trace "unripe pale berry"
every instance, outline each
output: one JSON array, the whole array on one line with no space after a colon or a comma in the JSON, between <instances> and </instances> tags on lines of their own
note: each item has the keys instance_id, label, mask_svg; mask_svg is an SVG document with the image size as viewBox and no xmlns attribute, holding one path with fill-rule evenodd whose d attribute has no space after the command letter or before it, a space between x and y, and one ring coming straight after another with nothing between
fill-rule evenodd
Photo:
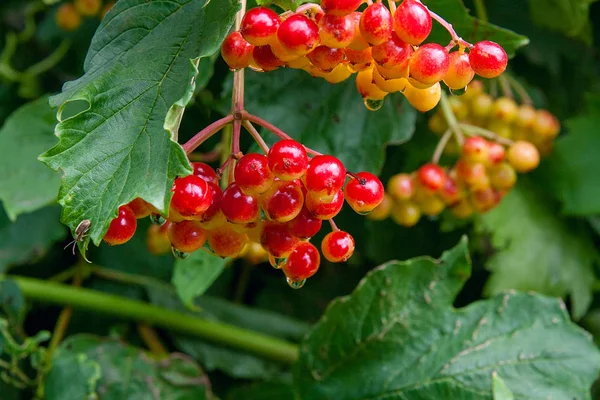
<instances>
[{"instance_id":1,"label":"unripe pale berry","mask_svg":"<svg viewBox=\"0 0 600 400\"><path fill-rule=\"evenodd\" d=\"M534 169L539 165L540 159L539 151L537 149L532 143L525 141L518 141L509 147L507 154L507 159L517 172L524 173L528 172Z\"/></svg>"}]
</instances>

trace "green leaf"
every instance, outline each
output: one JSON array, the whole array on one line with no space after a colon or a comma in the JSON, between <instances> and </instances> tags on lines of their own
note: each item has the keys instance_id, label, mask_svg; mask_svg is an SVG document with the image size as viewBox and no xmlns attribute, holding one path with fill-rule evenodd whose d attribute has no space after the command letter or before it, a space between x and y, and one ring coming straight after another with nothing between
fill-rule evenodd
<instances>
[{"instance_id":1,"label":"green leaf","mask_svg":"<svg viewBox=\"0 0 600 400\"><path fill-rule=\"evenodd\" d=\"M80 334L68 338L60 345L53 359L52 368L46 380L46 400L79 400L89 398L83 395L95 393L103 400L122 399L135 400L155 399L185 399L204 400L212 399L209 383L202 370L185 355L174 354L165 359L157 361L138 348L132 347L114 339L104 339L90 335Z\"/></svg>"},{"instance_id":2,"label":"green leaf","mask_svg":"<svg viewBox=\"0 0 600 400\"><path fill-rule=\"evenodd\" d=\"M35 211L56 201L61 177L47 168L37 160L37 156L43 151L57 143L54 134L54 127L56 123L56 116L48 104L48 97L44 97L25 105L16 110L6 121L0 130L0 148L3 152L0 162L0 199L9 218L14 222L19 214Z\"/></svg>"},{"instance_id":3,"label":"green leaf","mask_svg":"<svg viewBox=\"0 0 600 400\"><path fill-rule=\"evenodd\" d=\"M24 263L40 257L44 254L52 244L64 238L66 233L64 226L59 221L60 208L56 206L42 208L32 213L20 215L14 223L3 224L2 219L8 220L0 208L0 273L6 271L8 267Z\"/></svg>"},{"instance_id":4,"label":"green leaf","mask_svg":"<svg viewBox=\"0 0 600 400\"><path fill-rule=\"evenodd\" d=\"M0 280L0 316L5 316L8 320L10 326L16 326L22 322L25 310L25 301L22 292L16 283L11 280ZM2 352L0 348L0 353Z\"/></svg>"},{"instance_id":5,"label":"green leaf","mask_svg":"<svg viewBox=\"0 0 600 400\"><path fill-rule=\"evenodd\" d=\"M548 201L548 197L540 193L523 179L502 201L499 206L476 221L476 230L490 233L492 246L497 250L487 261L487 267L492 273L485 290L487 295L496 295L508 289L527 291L531 290L554 296L570 296L572 304L572 312L575 319L582 318L592 299L592 288L594 281L593 265L598 256L592 242L577 225L558 217L557 212Z\"/></svg>"},{"instance_id":6,"label":"green leaf","mask_svg":"<svg viewBox=\"0 0 600 400\"><path fill-rule=\"evenodd\" d=\"M600 369L600 353L587 333L570 321L564 305L560 300L539 295L512 292L459 309L451 307L471 272L466 238L453 249L443 254L440 260L422 257L402 262L390 262L370 272L351 295L332 302L320 321L307 336L301 347L300 359L294 371L294 385L300 399L314 400L329 399L344 400L373 399L440 399L489 400L492 396L492 372L498 372L517 397L530 400L555 399L590 399L589 389Z\"/></svg>"},{"instance_id":7,"label":"green leaf","mask_svg":"<svg viewBox=\"0 0 600 400\"><path fill-rule=\"evenodd\" d=\"M492 376L493 400L514 400L514 396L510 389L506 385L504 382L496 372L492 372Z\"/></svg>"},{"instance_id":8,"label":"green leaf","mask_svg":"<svg viewBox=\"0 0 600 400\"><path fill-rule=\"evenodd\" d=\"M63 170L64 176L59 195L59 202L63 206L62 221L74 230L83 218L91 220L90 237L80 244L80 248L86 249L90 239L98 246L112 219L117 215L117 207L139 196L151 203L161 211L167 213L172 183L176 176L189 174L191 170L182 148L171 139L164 125L172 131L176 131L173 117L181 110L174 110L170 115L169 121L165 121L170 107L180 100L189 98L193 82L190 78L190 60L211 55L216 51L232 24L240 2L233 0L177 0L166 2L150 2L143 0L124 0L119 2L102 22L92 41L84 66L85 75L77 80L66 84L61 94L51 98L51 105L60 106L58 114L61 121L56 130L60 142L40 158L51 168ZM60 114L67 103L81 100L89 105L88 110L64 120Z\"/></svg>"},{"instance_id":9,"label":"green leaf","mask_svg":"<svg viewBox=\"0 0 600 400\"><path fill-rule=\"evenodd\" d=\"M380 171L385 159L385 149L388 144L398 144L408 141L413 134L416 115L416 111L403 100L403 96L399 94L388 96L382 109L376 112L368 111L356 89L353 77L340 84L332 85L322 80L314 78L304 71L283 69L268 73L257 73L249 71L246 75L246 110L267 120L307 146L324 153L335 154L352 171L370 171L376 173ZM230 91L231 82L225 90ZM230 106L224 105L223 110Z\"/></svg>"},{"instance_id":10,"label":"green leaf","mask_svg":"<svg viewBox=\"0 0 600 400\"><path fill-rule=\"evenodd\" d=\"M276 5L284 10L290 10L295 11L298 6L305 3L311 2L311 0L258 0L255 2L259 5L266 6L273 4Z\"/></svg>"},{"instance_id":11,"label":"green leaf","mask_svg":"<svg viewBox=\"0 0 600 400\"><path fill-rule=\"evenodd\" d=\"M442 17L452 25L459 36L473 44L482 40L489 40L494 41L500 44L510 56L514 54L517 49L528 44L530 40L526 37L470 16L468 11L465 7L462 0L428 0L423 2L433 11ZM446 43L450 41L450 36L446 30L434 21L434 27L427 41L441 43Z\"/></svg>"},{"instance_id":12,"label":"green leaf","mask_svg":"<svg viewBox=\"0 0 600 400\"><path fill-rule=\"evenodd\" d=\"M194 308L194 299L204 293L220 275L223 271L227 261L207 251L195 251L186 259L176 261L173 275L172 282L180 298L188 308Z\"/></svg>"},{"instance_id":13,"label":"green leaf","mask_svg":"<svg viewBox=\"0 0 600 400\"><path fill-rule=\"evenodd\" d=\"M229 392L225 400L290 400L294 399L294 394L293 387L288 384L276 382L264 382L240 388L237 388Z\"/></svg>"},{"instance_id":14,"label":"green leaf","mask_svg":"<svg viewBox=\"0 0 600 400\"><path fill-rule=\"evenodd\" d=\"M534 23L541 27L548 28L562 33L570 37L582 37L586 42L591 41L591 33L589 17L589 11L590 5L597 0L529 0L529 10Z\"/></svg>"}]
</instances>

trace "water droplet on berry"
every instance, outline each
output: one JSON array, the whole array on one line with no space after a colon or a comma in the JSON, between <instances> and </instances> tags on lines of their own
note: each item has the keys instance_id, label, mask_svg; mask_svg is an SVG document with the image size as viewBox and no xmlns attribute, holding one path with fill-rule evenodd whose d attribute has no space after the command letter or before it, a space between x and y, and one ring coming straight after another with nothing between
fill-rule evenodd
<instances>
[{"instance_id":1,"label":"water droplet on berry","mask_svg":"<svg viewBox=\"0 0 600 400\"><path fill-rule=\"evenodd\" d=\"M467 87L465 87L461 89L449 89L450 93L454 96L461 96L465 94L467 90Z\"/></svg>"},{"instance_id":2,"label":"water droplet on berry","mask_svg":"<svg viewBox=\"0 0 600 400\"><path fill-rule=\"evenodd\" d=\"M172 252L175 258L179 259L183 259L181 260L188 258L190 255L190 253L183 252L172 247Z\"/></svg>"},{"instance_id":3,"label":"water droplet on berry","mask_svg":"<svg viewBox=\"0 0 600 400\"><path fill-rule=\"evenodd\" d=\"M273 268L278 269L278 270L283 268L284 262L285 264L286 259L282 258L276 258L272 256L270 256L269 259L270 264Z\"/></svg>"},{"instance_id":4,"label":"water droplet on berry","mask_svg":"<svg viewBox=\"0 0 600 400\"><path fill-rule=\"evenodd\" d=\"M150 220L152 224L161 225L165 222L165 220L161 215L157 214L151 214L150 216Z\"/></svg>"},{"instance_id":5,"label":"water droplet on berry","mask_svg":"<svg viewBox=\"0 0 600 400\"><path fill-rule=\"evenodd\" d=\"M289 278L286 278L288 284L291 288L295 289L299 289L303 287L306 281L306 279L301 280L299 281L295 281Z\"/></svg>"},{"instance_id":6,"label":"water droplet on berry","mask_svg":"<svg viewBox=\"0 0 600 400\"><path fill-rule=\"evenodd\" d=\"M383 106L384 100L383 100L364 99L364 103L366 108L371 111L376 111L380 109Z\"/></svg>"}]
</instances>

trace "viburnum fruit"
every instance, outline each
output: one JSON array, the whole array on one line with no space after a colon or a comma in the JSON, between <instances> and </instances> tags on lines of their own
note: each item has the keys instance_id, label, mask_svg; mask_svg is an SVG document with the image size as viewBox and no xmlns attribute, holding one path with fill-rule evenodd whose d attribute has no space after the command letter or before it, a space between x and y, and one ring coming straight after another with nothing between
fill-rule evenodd
<instances>
[{"instance_id":1,"label":"viburnum fruit","mask_svg":"<svg viewBox=\"0 0 600 400\"><path fill-rule=\"evenodd\" d=\"M299 56L306 55L319 45L319 29L315 22L301 14L293 14L281 23L277 32L277 38L284 49L291 54Z\"/></svg>"},{"instance_id":2,"label":"viburnum fruit","mask_svg":"<svg viewBox=\"0 0 600 400\"><path fill-rule=\"evenodd\" d=\"M508 61L508 56L502 47L495 42L487 41L481 41L471 48L469 52L469 58L472 69L476 74L486 78L494 78L502 74L506 68Z\"/></svg>"},{"instance_id":3,"label":"viburnum fruit","mask_svg":"<svg viewBox=\"0 0 600 400\"><path fill-rule=\"evenodd\" d=\"M383 201L384 193L384 188L382 183L375 175L368 172L360 172L353 176L344 188L344 193L346 200L353 210L360 214L365 214L371 211Z\"/></svg>"},{"instance_id":4,"label":"viburnum fruit","mask_svg":"<svg viewBox=\"0 0 600 400\"><path fill-rule=\"evenodd\" d=\"M158 256L163 255L169 253L171 246L167 231L169 226L171 223L167 221L161 225L153 224L149 226L146 236L146 244L149 252L154 255Z\"/></svg>"},{"instance_id":5,"label":"viburnum fruit","mask_svg":"<svg viewBox=\"0 0 600 400\"><path fill-rule=\"evenodd\" d=\"M261 207L269 219L279 222L287 222L293 220L302 210L304 203L304 195L300 185L294 182L282 181L276 181L260 198Z\"/></svg>"},{"instance_id":6,"label":"viburnum fruit","mask_svg":"<svg viewBox=\"0 0 600 400\"><path fill-rule=\"evenodd\" d=\"M335 217L342 210L344 199L344 195L341 189L336 192L331 200L325 200L320 194L313 192L308 192L305 198L305 204L307 209L316 217L323 220L327 220Z\"/></svg>"},{"instance_id":7,"label":"viburnum fruit","mask_svg":"<svg viewBox=\"0 0 600 400\"><path fill-rule=\"evenodd\" d=\"M213 252L220 257L237 257L242 251L248 242L248 236L244 233L236 231L231 224L225 224L217 228L208 232L208 242Z\"/></svg>"},{"instance_id":8,"label":"viburnum fruit","mask_svg":"<svg viewBox=\"0 0 600 400\"><path fill-rule=\"evenodd\" d=\"M143 218L148 216L153 213L156 213L157 211L152 205L140 198L137 198L126 205L134 212L137 219Z\"/></svg>"},{"instance_id":9,"label":"viburnum fruit","mask_svg":"<svg viewBox=\"0 0 600 400\"><path fill-rule=\"evenodd\" d=\"M287 278L290 286L294 286L295 283L299 283L313 276L318 271L320 264L320 256L319 252L315 246L309 242L302 242L297 246L289 256L283 266L283 271Z\"/></svg>"},{"instance_id":10,"label":"viburnum fruit","mask_svg":"<svg viewBox=\"0 0 600 400\"><path fill-rule=\"evenodd\" d=\"M186 253L191 253L201 248L206 241L207 236L205 231L197 221L185 221L169 224L167 230L168 237L172 246L181 252Z\"/></svg>"},{"instance_id":11,"label":"viburnum fruit","mask_svg":"<svg viewBox=\"0 0 600 400\"><path fill-rule=\"evenodd\" d=\"M419 47L411 57L409 65L410 77L420 83L426 85L432 85L443 79L447 72L449 67L449 58L448 51L443 47L435 43L429 43Z\"/></svg>"},{"instance_id":12,"label":"viburnum fruit","mask_svg":"<svg viewBox=\"0 0 600 400\"><path fill-rule=\"evenodd\" d=\"M301 178L308 168L309 160L305 149L299 142L292 140L280 140L271 147L268 154L268 163L269 167L275 176L280 179L289 181Z\"/></svg>"},{"instance_id":13,"label":"viburnum fruit","mask_svg":"<svg viewBox=\"0 0 600 400\"><path fill-rule=\"evenodd\" d=\"M63 3L57 8L55 16L55 21L58 27L65 31L73 31L80 27L82 23L82 18L80 13L76 10L75 6L71 3Z\"/></svg>"},{"instance_id":14,"label":"viburnum fruit","mask_svg":"<svg viewBox=\"0 0 600 400\"><path fill-rule=\"evenodd\" d=\"M355 38L355 34L358 27L352 16L338 16L326 14L321 19L318 24L321 44L333 48L345 49L346 47L350 46Z\"/></svg>"},{"instance_id":15,"label":"viburnum fruit","mask_svg":"<svg viewBox=\"0 0 600 400\"><path fill-rule=\"evenodd\" d=\"M295 236L306 239L311 237L317 234L320 230L322 226L322 220L314 216L312 212L305 207L304 207L296 217L287 224L291 233Z\"/></svg>"},{"instance_id":16,"label":"viburnum fruit","mask_svg":"<svg viewBox=\"0 0 600 400\"><path fill-rule=\"evenodd\" d=\"M253 195L263 193L273 184L274 176L269 167L267 157L261 154L255 153L250 153L245 155L237 162L234 173L235 180L239 188L246 194Z\"/></svg>"},{"instance_id":17,"label":"viburnum fruit","mask_svg":"<svg viewBox=\"0 0 600 400\"><path fill-rule=\"evenodd\" d=\"M434 192L438 191L443 188L445 182L446 176L445 171L438 165L429 163L424 165L418 170L417 175L418 180L421 185L430 190Z\"/></svg>"},{"instance_id":18,"label":"viburnum fruit","mask_svg":"<svg viewBox=\"0 0 600 400\"><path fill-rule=\"evenodd\" d=\"M236 31L229 34L222 43L221 50L221 55L231 70L235 70L244 68L248 66L252 57L254 46L247 42L243 37L240 32Z\"/></svg>"},{"instance_id":19,"label":"viburnum fruit","mask_svg":"<svg viewBox=\"0 0 600 400\"><path fill-rule=\"evenodd\" d=\"M355 243L353 237L348 233L343 231L337 230L326 235L321 244L321 249L324 257L330 262L337 263L346 261L353 255L355 248Z\"/></svg>"},{"instance_id":20,"label":"viburnum fruit","mask_svg":"<svg viewBox=\"0 0 600 400\"><path fill-rule=\"evenodd\" d=\"M478 136L474 136L465 139L463 146L462 153L462 157L466 160L470 162L485 162L489 160L489 153L490 145L486 139L482 137Z\"/></svg>"},{"instance_id":21,"label":"viburnum fruit","mask_svg":"<svg viewBox=\"0 0 600 400\"><path fill-rule=\"evenodd\" d=\"M346 169L338 158L328 155L319 155L312 158L306 171L304 178L305 186L308 191L322 196L323 198L331 200L343 186L346 178Z\"/></svg>"},{"instance_id":22,"label":"viburnum fruit","mask_svg":"<svg viewBox=\"0 0 600 400\"><path fill-rule=\"evenodd\" d=\"M362 36L369 44L374 45L382 44L388 40L393 30L392 23L392 15L388 8L381 3L373 3L366 8L362 13L360 21L360 31Z\"/></svg>"},{"instance_id":23,"label":"viburnum fruit","mask_svg":"<svg viewBox=\"0 0 600 400\"><path fill-rule=\"evenodd\" d=\"M415 188L414 182L412 176L408 174L396 174L390 178L387 184L387 191L394 199L399 200L407 200L411 198L414 194Z\"/></svg>"},{"instance_id":24,"label":"viburnum fruit","mask_svg":"<svg viewBox=\"0 0 600 400\"><path fill-rule=\"evenodd\" d=\"M212 198L212 193L206 181L194 175L190 175L182 178L177 178L174 183L172 189L173 194L171 202L171 208L176 214L184 219L200 219L203 213L208 209L211 204Z\"/></svg>"},{"instance_id":25,"label":"viburnum fruit","mask_svg":"<svg viewBox=\"0 0 600 400\"><path fill-rule=\"evenodd\" d=\"M99 13L102 6L102 0L73 0L74 7L81 15L89 17L97 15Z\"/></svg>"},{"instance_id":26,"label":"viburnum fruit","mask_svg":"<svg viewBox=\"0 0 600 400\"><path fill-rule=\"evenodd\" d=\"M420 1L412 0L404 0L398 7L394 15L393 27L399 38L412 45L419 45L428 37L432 29L432 19L427 9Z\"/></svg>"},{"instance_id":27,"label":"viburnum fruit","mask_svg":"<svg viewBox=\"0 0 600 400\"><path fill-rule=\"evenodd\" d=\"M106 233L102 239L109 245L120 245L129 241L133 236L137 227L137 222L135 214L127 205L119 206L118 212L118 216L112 220Z\"/></svg>"},{"instance_id":28,"label":"viburnum fruit","mask_svg":"<svg viewBox=\"0 0 600 400\"><path fill-rule=\"evenodd\" d=\"M539 165L540 159L539 151L537 149L534 145L526 141L518 141L509 147L507 154L507 159L517 172L523 173L528 172L534 169Z\"/></svg>"},{"instance_id":29,"label":"viburnum fruit","mask_svg":"<svg viewBox=\"0 0 600 400\"><path fill-rule=\"evenodd\" d=\"M326 14L341 16L349 14L356 10L363 2L363 0L321 0L321 6L323 10Z\"/></svg>"},{"instance_id":30,"label":"viburnum fruit","mask_svg":"<svg viewBox=\"0 0 600 400\"><path fill-rule=\"evenodd\" d=\"M449 53L449 67L443 79L444 83L451 89L457 90L465 88L472 80L475 74L475 73L471 67L468 54L461 50Z\"/></svg>"},{"instance_id":31,"label":"viburnum fruit","mask_svg":"<svg viewBox=\"0 0 600 400\"><path fill-rule=\"evenodd\" d=\"M284 258L289 256L299 242L299 238L293 235L287 225L285 224L274 222L266 222L263 227L260 238L260 242L264 249L268 251L272 255L277 258Z\"/></svg>"},{"instance_id":32,"label":"viburnum fruit","mask_svg":"<svg viewBox=\"0 0 600 400\"><path fill-rule=\"evenodd\" d=\"M260 213L258 199L254 196L245 194L238 185L237 183L233 182L227 187L223 193L221 201L221 210L225 216L230 222L238 224L245 224L257 221L260 217Z\"/></svg>"},{"instance_id":33,"label":"viburnum fruit","mask_svg":"<svg viewBox=\"0 0 600 400\"><path fill-rule=\"evenodd\" d=\"M249 43L256 46L263 46L269 44L276 36L280 23L280 19L279 15L270 9L265 7L255 7L246 12L241 22L240 32L244 39Z\"/></svg>"}]
</instances>

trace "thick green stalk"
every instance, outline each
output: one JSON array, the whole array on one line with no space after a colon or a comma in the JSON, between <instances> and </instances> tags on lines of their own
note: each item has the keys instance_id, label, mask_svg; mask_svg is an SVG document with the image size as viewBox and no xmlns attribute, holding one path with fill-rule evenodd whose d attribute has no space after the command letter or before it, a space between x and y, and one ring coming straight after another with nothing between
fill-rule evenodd
<instances>
[{"instance_id":1,"label":"thick green stalk","mask_svg":"<svg viewBox=\"0 0 600 400\"><path fill-rule=\"evenodd\" d=\"M169 330L209 340L213 342L249 352L273 360L291 364L298 359L298 348L295 344L273 337L236 327L228 324L206 320L185 313L173 311L146 303L88 289L73 287L58 283L20 276L8 277L19 285L25 297L32 300L49 303L102 313L138 322L142 322Z\"/></svg>"}]
</instances>

